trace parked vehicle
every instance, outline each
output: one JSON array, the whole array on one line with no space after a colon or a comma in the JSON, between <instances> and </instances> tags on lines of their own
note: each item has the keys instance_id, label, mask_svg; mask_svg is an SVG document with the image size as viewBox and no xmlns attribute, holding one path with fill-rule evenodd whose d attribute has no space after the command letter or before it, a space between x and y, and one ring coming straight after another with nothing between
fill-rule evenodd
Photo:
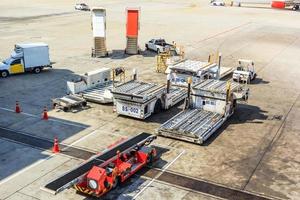
<instances>
[{"instance_id":1,"label":"parked vehicle","mask_svg":"<svg viewBox=\"0 0 300 200\"><path fill-rule=\"evenodd\" d=\"M145 45L146 50L152 50L158 52L156 53L160 53L165 52L169 50L172 51L176 51L176 49L175 45L167 43L166 42L164 39L153 39L149 41L145 44Z\"/></svg>"},{"instance_id":2,"label":"parked vehicle","mask_svg":"<svg viewBox=\"0 0 300 200\"><path fill-rule=\"evenodd\" d=\"M79 3L75 5L75 10L90 11L90 9L88 5L84 3Z\"/></svg>"},{"instance_id":3,"label":"parked vehicle","mask_svg":"<svg viewBox=\"0 0 300 200\"><path fill-rule=\"evenodd\" d=\"M257 75L254 68L254 62L251 60L239 59L238 62L239 64L236 69L233 73L233 80L239 82L244 82L251 83L249 82L255 79Z\"/></svg>"},{"instance_id":4,"label":"parked vehicle","mask_svg":"<svg viewBox=\"0 0 300 200\"><path fill-rule=\"evenodd\" d=\"M15 48L10 57L6 59L0 63L0 73L1 77L5 78L11 74L16 74L28 72L33 72L37 74L41 72L43 69L47 67L52 68L50 61L49 54L49 48L47 44L43 43L27 43L25 44L17 44L16 43Z\"/></svg>"},{"instance_id":5,"label":"parked vehicle","mask_svg":"<svg viewBox=\"0 0 300 200\"><path fill-rule=\"evenodd\" d=\"M116 86L112 91L114 100L114 109L118 114L140 119L144 119L148 117L154 113L154 114L158 113L163 110L166 110L170 108L186 98L187 96L186 90L184 88L176 87L171 87L169 82L166 86L162 84L149 83L133 80L132 80Z\"/></svg>"},{"instance_id":6,"label":"parked vehicle","mask_svg":"<svg viewBox=\"0 0 300 200\"><path fill-rule=\"evenodd\" d=\"M225 6L225 2L221 0L212 0L211 3L212 6Z\"/></svg>"},{"instance_id":7,"label":"parked vehicle","mask_svg":"<svg viewBox=\"0 0 300 200\"><path fill-rule=\"evenodd\" d=\"M234 112L237 106L237 100L244 100L248 99L249 89L243 85L233 82L233 83L217 80L210 79L206 80L203 80L192 87L191 94L191 102L186 109L182 111L160 126L158 130L158 135L201 144L207 140L212 135L223 125ZM189 97L187 102L190 101Z\"/></svg>"},{"instance_id":8,"label":"parked vehicle","mask_svg":"<svg viewBox=\"0 0 300 200\"><path fill-rule=\"evenodd\" d=\"M41 189L52 194L57 194L62 191L71 187L74 187L77 191L79 193L91 196L98 198L105 195L110 191L117 188L121 184L135 174L141 169L147 165L151 165L158 157L155 147L149 145L151 142L156 139L156 136L146 133L142 133L128 139L123 140L102 152L92 157L80 165L48 183L43 187Z\"/></svg>"}]
</instances>

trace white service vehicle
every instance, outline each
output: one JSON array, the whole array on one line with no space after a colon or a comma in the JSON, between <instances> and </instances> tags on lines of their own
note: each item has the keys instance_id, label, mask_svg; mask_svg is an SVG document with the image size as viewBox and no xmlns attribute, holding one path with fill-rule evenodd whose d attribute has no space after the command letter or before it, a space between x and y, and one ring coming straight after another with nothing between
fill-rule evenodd
<instances>
[{"instance_id":1,"label":"white service vehicle","mask_svg":"<svg viewBox=\"0 0 300 200\"><path fill-rule=\"evenodd\" d=\"M212 6L225 6L225 2L222 0L212 0L211 3Z\"/></svg>"},{"instance_id":2,"label":"white service vehicle","mask_svg":"<svg viewBox=\"0 0 300 200\"><path fill-rule=\"evenodd\" d=\"M236 69L233 73L233 80L239 82L245 82L249 83L256 78L257 74L256 74L254 66L254 62L252 60L240 59L238 61L239 64Z\"/></svg>"},{"instance_id":3,"label":"white service vehicle","mask_svg":"<svg viewBox=\"0 0 300 200\"><path fill-rule=\"evenodd\" d=\"M75 6L75 10L90 11L90 9L88 5L84 3L77 3Z\"/></svg>"},{"instance_id":4,"label":"white service vehicle","mask_svg":"<svg viewBox=\"0 0 300 200\"><path fill-rule=\"evenodd\" d=\"M96 70L89 72L88 72L81 76L76 80L70 81L67 82L67 93L70 94L77 94L77 95L82 97L88 101L98 103L112 103L113 101L113 96L111 92L113 88L114 84L117 84L117 81L114 80L114 77L124 74L124 69L122 68L117 68L113 70L109 68L102 68L97 70Z\"/></svg>"},{"instance_id":5,"label":"white service vehicle","mask_svg":"<svg viewBox=\"0 0 300 200\"><path fill-rule=\"evenodd\" d=\"M163 39L153 39L149 41L145 44L145 45L146 50L152 50L158 53L158 54L161 53L168 51L176 51L176 46L173 44L165 43L167 42Z\"/></svg>"},{"instance_id":6,"label":"white service vehicle","mask_svg":"<svg viewBox=\"0 0 300 200\"><path fill-rule=\"evenodd\" d=\"M49 48L47 44L43 43L25 43L23 44L16 44L14 50L9 58L6 59L0 63L0 73L1 77L5 78L11 74L16 74L28 72L33 72L37 74L41 72L44 68L48 67L52 67L50 62L49 53Z\"/></svg>"},{"instance_id":7,"label":"white service vehicle","mask_svg":"<svg viewBox=\"0 0 300 200\"><path fill-rule=\"evenodd\" d=\"M200 144L207 140L217 129L221 127L224 123L234 112L237 105L237 100L243 100L248 98L249 88L243 88L240 84L233 82L233 83L217 80L209 79L207 80L203 80L192 87L191 97L191 103L187 105L187 109L182 111L160 126L158 130L158 135L160 135L168 137Z\"/></svg>"},{"instance_id":8,"label":"white service vehicle","mask_svg":"<svg viewBox=\"0 0 300 200\"><path fill-rule=\"evenodd\" d=\"M118 114L132 117L140 119L144 119L148 117L154 113L158 113L162 110L166 110L170 108L186 98L187 94L186 89L177 87L170 87L170 85L158 85L160 84L142 82L134 80L116 86L112 92L114 100L114 109Z\"/></svg>"}]
</instances>

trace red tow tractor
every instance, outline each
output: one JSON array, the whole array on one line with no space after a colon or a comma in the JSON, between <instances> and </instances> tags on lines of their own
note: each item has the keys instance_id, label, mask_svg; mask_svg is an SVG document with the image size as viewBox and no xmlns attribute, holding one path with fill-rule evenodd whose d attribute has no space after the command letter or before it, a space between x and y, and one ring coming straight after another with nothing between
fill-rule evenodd
<instances>
[{"instance_id":1,"label":"red tow tractor","mask_svg":"<svg viewBox=\"0 0 300 200\"><path fill-rule=\"evenodd\" d=\"M118 184L123 182L134 174L144 166L153 162L157 158L156 149L153 147L147 146L157 137L147 133L142 133L134 137L120 143L100 154L94 156L81 165L63 175L47 184L42 189L51 193L55 194L67 188L74 187L78 192L94 196L99 197L105 194L109 191L117 187Z\"/></svg>"}]
</instances>

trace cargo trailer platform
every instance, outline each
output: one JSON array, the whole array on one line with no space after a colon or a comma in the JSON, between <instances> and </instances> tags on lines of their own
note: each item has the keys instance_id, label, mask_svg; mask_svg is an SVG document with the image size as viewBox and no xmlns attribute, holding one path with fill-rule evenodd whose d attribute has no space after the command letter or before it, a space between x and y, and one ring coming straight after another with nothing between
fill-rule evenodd
<instances>
[{"instance_id":1,"label":"cargo trailer platform","mask_svg":"<svg viewBox=\"0 0 300 200\"><path fill-rule=\"evenodd\" d=\"M201 144L211 136L226 120L221 114L200 109L188 109L181 112L163 124L158 130L158 135L161 135L167 137L183 140L195 143Z\"/></svg>"}]
</instances>

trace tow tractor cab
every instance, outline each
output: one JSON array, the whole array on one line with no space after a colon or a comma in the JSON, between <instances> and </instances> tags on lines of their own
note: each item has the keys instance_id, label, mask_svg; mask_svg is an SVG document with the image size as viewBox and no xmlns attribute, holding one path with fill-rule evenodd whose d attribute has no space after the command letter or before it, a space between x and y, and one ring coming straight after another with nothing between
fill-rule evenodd
<instances>
[{"instance_id":1,"label":"tow tractor cab","mask_svg":"<svg viewBox=\"0 0 300 200\"><path fill-rule=\"evenodd\" d=\"M16 44L13 52L12 52L11 56L0 63L0 71L1 77L5 78L11 74L16 74L28 72L40 73L45 67L52 67L50 62L49 55L49 49L47 44L43 43L28 43L24 44Z\"/></svg>"},{"instance_id":2,"label":"tow tractor cab","mask_svg":"<svg viewBox=\"0 0 300 200\"><path fill-rule=\"evenodd\" d=\"M255 79L257 75L254 68L254 63L252 60L240 59L239 58L238 63L239 64L236 69L233 73L233 80L238 82L242 82L251 83L249 82Z\"/></svg>"},{"instance_id":3,"label":"tow tractor cab","mask_svg":"<svg viewBox=\"0 0 300 200\"><path fill-rule=\"evenodd\" d=\"M150 146L151 142L156 139L156 136L146 133L141 133L127 140L123 140L101 153L92 157L88 160L70 171L55 179L48 183L43 187L41 189L50 193L55 194L73 186L78 192L93 196L100 197L116 187L134 174L143 167L155 161L158 157L156 150L153 146Z\"/></svg>"}]
</instances>

